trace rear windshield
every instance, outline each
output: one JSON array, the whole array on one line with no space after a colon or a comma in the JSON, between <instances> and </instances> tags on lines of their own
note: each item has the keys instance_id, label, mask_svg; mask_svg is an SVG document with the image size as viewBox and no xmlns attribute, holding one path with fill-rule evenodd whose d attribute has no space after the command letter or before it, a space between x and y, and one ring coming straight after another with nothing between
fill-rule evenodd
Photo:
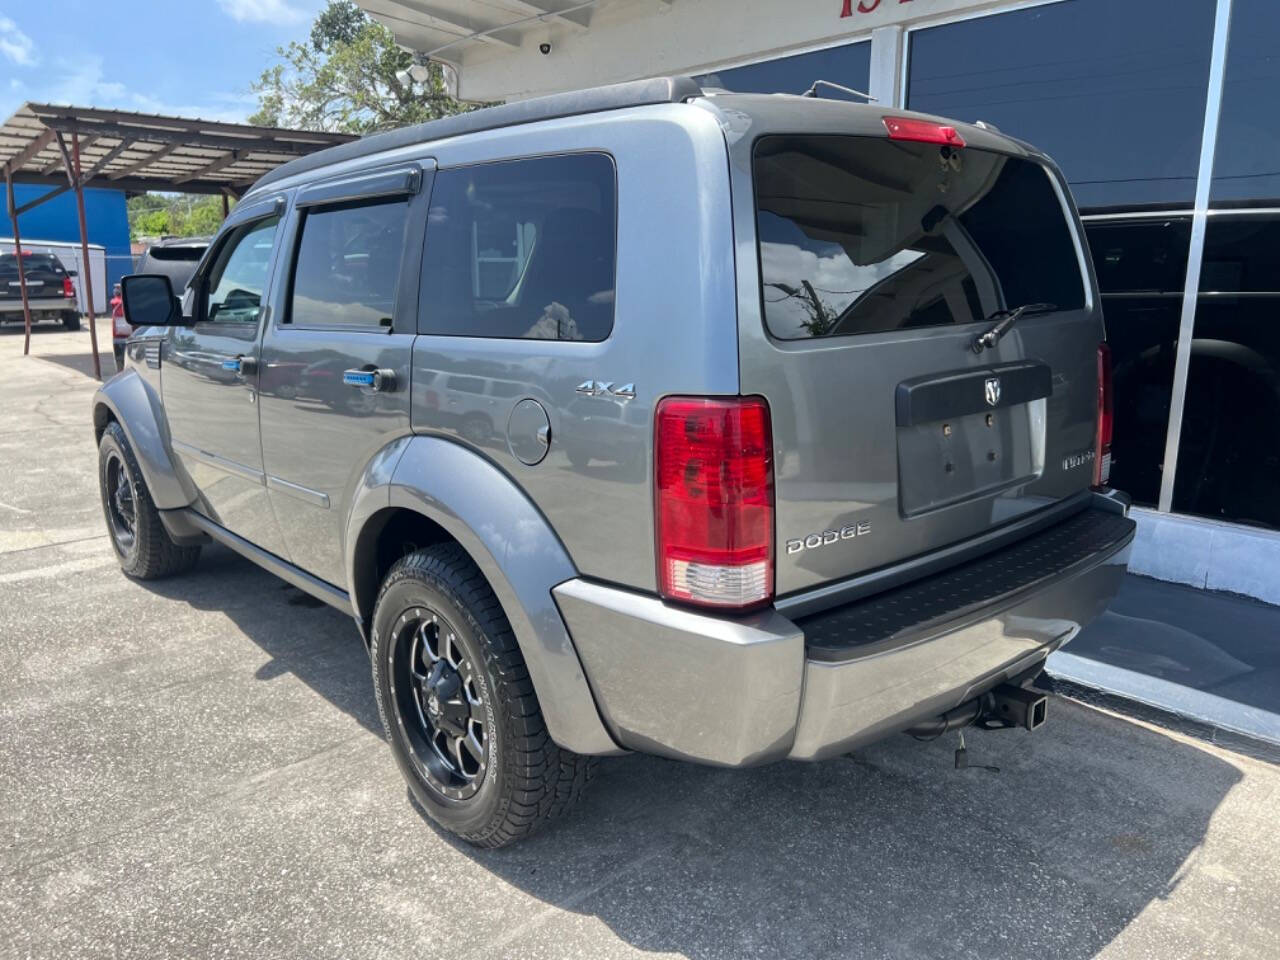
<instances>
[{"instance_id":1,"label":"rear windshield","mask_svg":"<svg viewBox=\"0 0 1280 960\"><path fill-rule=\"evenodd\" d=\"M148 249L147 254L151 259L160 260L199 261L208 245L178 245L176 246L153 246Z\"/></svg>"},{"instance_id":2,"label":"rear windshield","mask_svg":"<svg viewBox=\"0 0 1280 960\"><path fill-rule=\"evenodd\" d=\"M1035 163L984 151L857 136L763 136L755 146L754 173L764 314L770 333L783 339L860 334L975 322L1020 305L1047 303L1062 311L1084 306L1084 282L1063 207L1045 169Z\"/></svg>"},{"instance_id":3,"label":"rear windshield","mask_svg":"<svg viewBox=\"0 0 1280 960\"><path fill-rule=\"evenodd\" d=\"M39 269L44 270L51 270L57 274L65 271L56 255L34 253L25 255L23 261L25 270ZM13 254L0 255L0 271L17 273L17 257Z\"/></svg>"}]
</instances>

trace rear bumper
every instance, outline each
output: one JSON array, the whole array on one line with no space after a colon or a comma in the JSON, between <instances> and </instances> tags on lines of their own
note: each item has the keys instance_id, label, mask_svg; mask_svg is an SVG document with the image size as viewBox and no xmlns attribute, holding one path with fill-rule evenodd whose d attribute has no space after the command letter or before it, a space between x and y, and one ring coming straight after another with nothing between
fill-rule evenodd
<instances>
[{"instance_id":1,"label":"rear bumper","mask_svg":"<svg viewBox=\"0 0 1280 960\"><path fill-rule=\"evenodd\" d=\"M607 725L620 744L631 749L705 763L738 766L788 758L812 761L835 755L934 717L1039 664L1103 611L1120 587L1134 530L1118 502L1097 496L1095 505L1063 524L941 574L868 599L793 622L773 610L734 620L667 606L658 599L576 579L555 587L554 594ZM973 599L965 605L945 601L958 595Z\"/></svg>"},{"instance_id":2,"label":"rear bumper","mask_svg":"<svg viewBox=\"0 0 1280 960\"><path fill-rule=\"evenodd\" d=\"M34 312L42 312L76 310L76 301L59 297L55 298L30 298L28 302L29 308ZM0 301L0 317L6 320L22 319L24 313L24 308L21 299L12 299L6 298Z\"/></svg>"}]
</instances>

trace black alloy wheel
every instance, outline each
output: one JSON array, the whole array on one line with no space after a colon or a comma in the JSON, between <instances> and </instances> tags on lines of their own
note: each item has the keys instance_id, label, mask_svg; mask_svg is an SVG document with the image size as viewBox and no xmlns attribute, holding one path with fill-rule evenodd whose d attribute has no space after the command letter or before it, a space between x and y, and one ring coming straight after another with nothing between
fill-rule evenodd
<instances>
[{"instance_id":1,"label":"black alloy wheel","mask_svg":"<svg viewBox=\"0 0 1280 960\"><path fill-rule=\"evenodd\" d=\"M425 606L406 609L397 622L394 641L390 646L390 674L392 699L397 721L405 736L412 760L421 777L442 797L454 801L472 798L482 785L488 764L492 722L491 709L484 701L484 687L476 675L476 665L463 648L457 630L443 615Z\"/></svg>"}]
</instances>

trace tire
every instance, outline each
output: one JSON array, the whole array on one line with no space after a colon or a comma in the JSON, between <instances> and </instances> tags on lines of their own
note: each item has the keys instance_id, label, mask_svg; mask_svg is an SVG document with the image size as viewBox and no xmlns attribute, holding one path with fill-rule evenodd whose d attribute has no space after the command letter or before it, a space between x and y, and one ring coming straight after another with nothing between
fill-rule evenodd
<instances>
[{"instance_id":1,"label":"tire","mask_svg":"<svg viewBox=\"0 0 1280 960\"><path fill-rule=\"evenodd\" d=\"M77 331L81 329L81 316L77 313L69 311L64 311L61 315L62 326L68 331Z\"/></svg>"},{"instance_id":2,"label":"tire","mask_svg":"<svg viewBox=\"0 0 1280 960\"><path fill-rule=\"evenodd\" d=\"M120 425L113 421L106 427L99 445L99 471L100 491L108 532L125 575L142 580L151 580L183 572L191 568L199 557L200 545L180 546L171 540L149 495L135 456ZM122 485L127 482L127 490L122 491Z\"/></svg>"},{"instance_id":3,"label":"tire","mask_svg":"<svg viewBox=\"0 0 1280 960\"><path fill-rule=\"evenodd\" d=\"M592 458L589 453L575 446L566 444L565 451L572 466L578 469L584 469L589 466Z\"/></svg>"},{"instance_id":4,"label":"tire","mask_svg":"<svg viewBox=\"0 0 1280 960\"><path fill-rule=\"evenodd\" d=\"M395 758L417 803L438 825L476 846L494 848L516 843L570 809L594 774L596 760L561 749L550 739L520 650L498 600L471 558L457 544L442 544L405 556L392 567L381 587L373 615L372 670L379 715ZM466 731L466 737L451 738L449 726Z\"/></svg>"}]
</instances>

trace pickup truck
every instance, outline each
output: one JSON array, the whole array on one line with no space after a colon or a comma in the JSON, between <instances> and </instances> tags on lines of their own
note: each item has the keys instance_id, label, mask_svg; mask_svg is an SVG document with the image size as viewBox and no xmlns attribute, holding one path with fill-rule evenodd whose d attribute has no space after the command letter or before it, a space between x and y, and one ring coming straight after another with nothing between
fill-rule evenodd
<instances>
[{"instance_id":1,"label":"pickup truck","mask_svg":"<svg viewBox=\"0 0 1280 960\"><path fill-rule=\"evenodd\" d=\"M55 255L24 250L22 258L30 310L33 324L45 320L58 320L69 330L79 330L81 321L73 279L77 272L67 270ZM24 316L17 254L0 254L0 322L23 321Z\"/></svg>"}]
</instances>

